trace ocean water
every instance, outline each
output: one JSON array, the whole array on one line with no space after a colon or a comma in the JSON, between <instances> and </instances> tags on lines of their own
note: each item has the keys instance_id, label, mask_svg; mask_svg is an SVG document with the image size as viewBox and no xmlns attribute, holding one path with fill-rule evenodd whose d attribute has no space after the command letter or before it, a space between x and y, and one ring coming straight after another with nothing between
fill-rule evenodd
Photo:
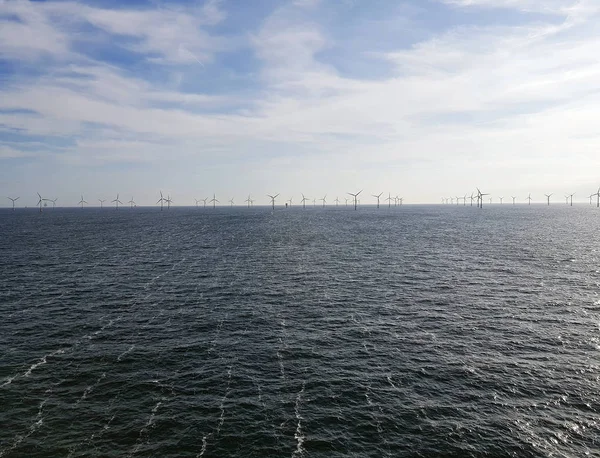
<instances>
[{"instance_id":1,"label":"ocean water","mask_svg":"<svg viewBox=\"0 0 600 458\"><path fill-rule=\"evenodd\" d=\"M0 211L0 457L110 457L133 456L178 457L363 457L408 456L569 457L600 456L600 293L599 212L594 206L535 206L404 206L391 209L364 207L355 212L345 207L275 209L263 208L174 209L162 212L155 208L73 209Z\"/></svg>"}]
</instances>

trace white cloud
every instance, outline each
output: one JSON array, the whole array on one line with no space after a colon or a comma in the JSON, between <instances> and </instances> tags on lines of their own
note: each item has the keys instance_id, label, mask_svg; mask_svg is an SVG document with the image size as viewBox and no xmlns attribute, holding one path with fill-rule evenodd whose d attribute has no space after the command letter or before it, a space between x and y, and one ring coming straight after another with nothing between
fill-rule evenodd
<instances>
[{"instance_id":1,"label":"white cloud","mask_svg":"<svg viewBox=\"0 0 600 458\"><path fill-rule=\"evenodd\" d=\"M440 192L465 194L476 182L484 182L490 192L502 192L507 183L517 192L525 183L531 188L549 186L563 173L568 188L595 181L596 153L600 144L595 121L600 117L600 66L596 57L600 48L600 35L591 3L485 1L451 2L461 7L507 7L548 12L562 20L544 23L542 15L530 24L478 27L466 26L432 36L408 48L377 54L394 68L386 77L372 80L352 78L341 73L322 56L335 45L335 34L297 11L299 4L278 8L252 36L252 45L261 64L255 83L261 83L256 92L233 95L192 94L130 74L122 69L82 58L34 81L17 81L0 90L0 126L34 135L56 135L77 140L56 158L57 163L80 166L121 162L155 164L160 170L171 160L170 170L184 182L187 173L200 174L204 184L218 192L229 185L231 194L254 186L256 195L275 190L288 194L300 192L302 180L311 182L315 194L335 193L336 189L362 187L380 189L411 189L406 201L438 201ZM110 11L76 5L76 21L87 20L112 34L138 37L137 49L170 65L205 58L229 46L201 29L224 19L219 2L211 2L195 16L188 11ZM46 37L63 30L43 15L35 20L50 27ZM50 52L64 57L69 51L68 41ZM24 46L33 60L42 52L27 42ZM40 11L55 11L64 5L51 4ZM28 109L38 114L7 112ZM565 152L578 159L566 162Z\"/></svg>"}]
</instances>

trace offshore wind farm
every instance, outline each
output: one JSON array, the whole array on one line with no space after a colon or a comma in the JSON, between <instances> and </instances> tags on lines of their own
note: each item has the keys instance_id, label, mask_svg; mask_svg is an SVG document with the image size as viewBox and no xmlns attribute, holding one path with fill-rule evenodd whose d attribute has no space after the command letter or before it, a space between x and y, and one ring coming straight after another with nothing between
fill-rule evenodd
<instances>
[{"instance_id":1,"label":"offshore wind farm","mask_svg":"<svg viewBox=\"0 0 600 458\"><path fill-rule=\"evenodd\" d=\"M595 0L442 0L362 1L288 0L247 2L231 0L0 0L0 458L154 457L159 458L281 457L302 458L461 457L565 458L600 457L600 155L599 2Z\"/></svg>"}]
</instances>

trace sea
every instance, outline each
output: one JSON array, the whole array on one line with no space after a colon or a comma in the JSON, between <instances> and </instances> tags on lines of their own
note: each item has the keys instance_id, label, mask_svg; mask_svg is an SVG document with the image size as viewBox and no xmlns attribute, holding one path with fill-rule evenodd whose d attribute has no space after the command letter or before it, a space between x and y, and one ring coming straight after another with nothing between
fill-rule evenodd
<instances>
[{"instance_id":1,"label":"sea","mask_svg":"<svg viewBox=\"0 0 600 458\"><path fill-rule=\"evenodd\" d=\"M600 457L600 209L586 205L503 205L472 206L426 205L340 207L167 208L73 208L0 210L0 457Z\"/></svg>"}]
</instances>

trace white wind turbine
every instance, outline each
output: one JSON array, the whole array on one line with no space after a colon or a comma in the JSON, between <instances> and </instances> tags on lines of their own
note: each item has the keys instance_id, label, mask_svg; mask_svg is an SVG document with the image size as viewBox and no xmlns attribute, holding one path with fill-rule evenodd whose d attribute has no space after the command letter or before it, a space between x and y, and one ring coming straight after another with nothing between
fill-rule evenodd
<instances>
[{"instance_id":1,"label":"white wind turbine","mask_svg":"<svg viewBox=\"0 0 600 458\"><path fill-rule=\"evenodd\" d=\"M303 206L303 209L305 209L305 205L306 201L310 200L309 199L305 197L305 196L302 192L302 197L301 201Z\"/></svg>"},{"instance_id":2,"label":"white wind turbine","mask_svg":"<svg viewBox=\"0 0 600 458\"><path fill-rule=\"evenodd\" d=\"M173 202L173 201L170 197L170 195L168 195L167 199L165 201L167 204L167 209L170 210L170 207Z\"/></svg>"},{"instance_id":3,"label":"white wind turbine","mask_svg":"<svg viewBox=\"0 0 600 458\"><path fill-rule=\"evenodd\" d=\"M391 201L396 199L391 197L391 193L388 193L388 197L384 200L388 201L388 209L392 208L391 207ZM379 200L378 202L378 209L379 207Z\"/></svg>"},{"instance_id":4,"label":"white wind turbine","mask_svg":"<svg viewBox=\"0 0 600 458\"><path fill-rule=\"evenodd\" d=\"M273 196L271 195L266 195L271 198L272 209L274 210L275 204L275 200L279 195L279 193Z\"/></svg>"},{"instance_id":5,"label":"white wind turbine","mask_svg":"<svg viewBox=\"0 0 600 458\"><path fill-rule=\"evenodd\" d=\"M293 201L293 197L290 197L290 199L288 199L287 203L289 203L289 207L291 208Z\"/></svg>"},{"instance_id":6,"label":"white wind turbine","mask_svg":"<svg viewBox=\"0 0 600 458\"><path fill-rule=\"evenodd\" d=\"M57 202L58 198L53 199L55 200L47 199L45 200L52 202L53 206L53 210L54 209L56 205L56 200Z\"/></svg>"},{"instance_id":7,"label":"white wind turbine","mask_svg":"<svg viewBox=\"0 0 600 458\"><path fill-rule=\"evenodd\" d=\"M160 203L161 207L161 211L163 211L163 205L166 200L163 196L162 191L160 191L160 198L156 203L156 204Z\"/></svg>"},{"instance_id":8,"label":"white wind turbine","mask_svg":"<svg viewBox=\"0 0 600 458\"><path fill-rule=\"evenodd\" d=\"M230 207L233 207L234 203L234 199L233 198L228 201L230 203Z\"/></svg>"},{"instance_id":9,"label":"white wind turbine","mask_svg":"<svg viewBox=\"0 0 600 458\"><path fill-rule=\"evenodd\" d=\"M118 210L118 206L119 204L123 204L119 199L119 194L117 194L116 199L111 202L116 204L116 210Z\"/></svg>"},{"instance_id":10,"label":"white wind turbine","mask_svg":"<svg viewBox=\"0 0 600 458\"><path fill-rule=\"evenodd\" d=\"M213 209L217 208L216 207L216 203L220 203L219 202L216 198L216 196L217 195L213 194L213 199L212 199L208 202L213 203Z\"/></svg>"},{"instance_id":11,"label":"white wind turbine","mask_svg":"<svg viewBox=\"0 0 600 458\"><path fill-rule=\"evenodd\" d=\"M100 199L97 200L101 203L101 209L103 208L103 204L105 200L104 198L104 200Z\"/></svg>"},{"instance_id":12,"label":"white wind turbine","mask_svg":"<svg viewBox=\"0 0 600 458\"><path fill-rule=\"evenodd\" d=\"M323 206L322 204L323 208L324 208L326 204L326 199L327 195L326 195L322 198L318 200L320 200L323 202Z\"/></svg>"},{"instance_id":13,"label":"white wind turbine","mask_svg":"<svg viewBox=\"0 0 600 458\"><path fill-rule=\"evenodd\" d=\"M500 204L503 204L503 196L499 196Z\"/></svg>"},{"instance_id":14,"label":"white wind turbine","mask_svg":"<svg viewBox=\"0 0 600 458\"><path fill-rule=\"evenodd\" d=\"M250 205L252 201L250 193L247 198L244 202L247 202L248 206L249 209L250 207Z\"/></svg>"},{"instance_id":15,"label":"white wind turbine","mask_svg":"<svg viewBox=\"0 0 600 458\"><path fill-rule=\"evenodd\" d=\"M20 197L21 196L14 198L8 197L6 198L12 201L12 209L14 212L15 208L15 203Z\"/></svg>"},{"instance_id":16,"label":"white wind turbine","mask_svg":"<svg viewBox=\"0 0 600 458\"><path fill-rule=\"evenodd\" d=\"M336 207L338 206L340 201L338 197L335 197L337 198L333 201L336 203Z\"/></svg>"},{"instance_id":17,"label":"white wind turbine","mask_svg":"<svg viewBox=\"0 0 600 458\"><path fill-rule=\"evenodd\" d=\"M206 207L207 200L209 199L208 197L200 200L204 201L203 202L203 208L207 208Z\"/></svg>"},{"instance_id":18,"label":"white wind turbine","mask_svg":"<svg viewBox=\"0 0 600 458\"><path fill-rule=\"evenodd\" d=\"M135 205L135 203L133 199L133 195L131 199L128 203L130 203L130 207L132 210Z\"/></svg>"},{"instance_id":19,"label":"white wind turbine","mask_svg":"<svg viewBox=\"0 0 600 458\"><path fill-rule=\"evenodd\" d=\"M573 193L569 195L570 199L570 206L573 206L573 197L575 193Z\"/></svg>"},{"instance_id":20,"label":"white wind turbine","mask_svg":"<svg viewBox=\"0 0 600 458\"><path fill-rule=\"evenodd\" d=\"M532 201L531 194L529 193L528 197L525 199L528 200L528 204L530 207L531 203L531 199Z\"/></svg>"},{"instance_id":21,"label":"white wind turbine","mask_svg":"<svg viewBox=\"0 0 600 458\"><path fill-rule=\"evenodd\" d=\"M371 195L377 199L377 208L380 208L380 198L383 193L382 191L379 195Z\"/></svg>"},{"instance_id":22,"label":"white wind turbine","mask_svg":"<svg viewBox=\"0 0 600 458\"><path fill-rule=\"evenodd\" d=\"M357 206L358 194L359 196L362 192L362 190L357 193L353 194L353 193L348 192L349 195L353 196L354 200L354 207L355 211L357 210Z\"/></svg>"},{"instance_id":23,"label":"white wind turbine","mask_svg":"<svg viewBox=\"0 0 600 458\"><path fill-rule=\"evenodd\" d=\"M514 206L515 204L515 202L516 196L511 196L513 203Z\"/></svg>"},{"instance_id":24,"label":"white wind turbine","mask_svg":"<svg viewBox=\"0 0 600 458\"><path fill-rule=\"evenodd\" d=\"M77 203L82 206L81 207L82 209L84 208L84 204L88 204L87 203L84 199L82 195L81 197L81 200Z\"/></svg>"},{"instance_id":25,"label":"white wind turbine","mask_svg":"<svg viewBox=\"0 0 600 458\"><path fill-rule=\"evenodd\" d=\"M550 203L550 197L554 194L552 193L550 194L544 194L547 198L547 204L549 207Z\"/></svg>"}]
</instances>

